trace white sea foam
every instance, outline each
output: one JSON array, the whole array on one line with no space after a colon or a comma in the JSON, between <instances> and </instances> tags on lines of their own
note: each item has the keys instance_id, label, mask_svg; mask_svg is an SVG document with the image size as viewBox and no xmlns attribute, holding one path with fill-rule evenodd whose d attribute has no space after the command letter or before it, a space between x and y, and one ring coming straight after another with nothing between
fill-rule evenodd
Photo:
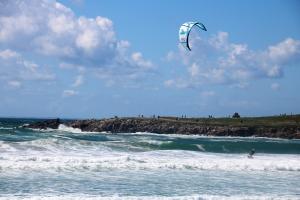
<instances>
[{"instance_id":1,"label":"white sea foam","mask_svg":"<svg viewBox=\"0 0 300 200\"><path fill-rule=\"evenodd\" d=\"M0 141L0 152L3 152L1 153L11 151L12 152L13 151L17 151L14 147L6 142L2 141Z\"/></svg>"},{"instance_id":2,"label":"white sea foam","mask_svg":"<svg viewBox=\"0 0 300 200\"><path fill-rule=\"evenodd\" d=\"M12 127L0 127L0 130L11 130L15 128Z\"/></svg>"},{"instance_id":3,"label":"white sea foam","mask_svg":"<svg viewBox=\"0 0 300 200\"><path fill-rule=\"evenodd\" d=\"M42 140L27 142L25 146L21 146L17 144L13 147L7 144L1 143L0 149L11 149L11 151L4 151L1 156L2 158L0 161L1 171L9 172L13 170L19 171L28 170L43 170L56 171L67 170L76 171L80 170L87 171L97 171L105 169L148 169L152 170L163 169L180 170L184 169L193 170L212 170L235 171L291 171L300 172L300 160L298 155L279 155L274 154L258 155L253 159L248 159L245 155L223 154L218 154L195 152L178 150L174 150L139 152L134 152L114 151L110 148L99 144L95 144L85 141L79 144L71 141L64 141L64 143L55 139L51 139L51 145L48 141Z\"/></svg>"},{"instance_id":4,"label":"white sea foam","mask_svg":"<svg viewBox=\"0 0 300 200\"><path fill-rule=\"evenodd\" d=\"M278 138L261 137L251 136L247 137L235 136L218 136L208 135L202 134L204 135L194 134L165 134L146 132L137 132L133 133L129 133L135 135L155 136L163 136L173 138L184 138L191 139L204 138L215 139L218 141L222 141L223 138L225 140L223 141L228 141L228 138L233 139L237 142L242 141L249 139L260 139L269 140L273 142L291 142L291 139ZM130 134L128 133L117 133L121 135L124 134ZM294 141L299 141L300 139L292 139Z\"/></svg>"},{"instance_id":5,"label":"white sea foam","mask_svg":"<svg viewBox=\"0 0 300 200\"><path fill-rule=\"evenodd\" d=\"M287 195L282 196L276 195L255 196L239 195L228 196L214 195L199 195L177 196L172 196L168 197L164 196L118 196L120 195L106 196L102 197L98 195L96 196L84 194L75 194L71 195L60 195L54 196L56 195L40 196L6 196L0 197L0 200L56 200L83 200L81 199L90 200L299 200L300 198L299 196Z\"/></svg>"},{"instance_id":6,"label":"white sea foam","mask_svg":"<svg viewBox=\"0 0 300 200\"><path fill-rule=\"evenodd\" d=\"M28 128L34 131L43 132L55 132L59 131L64 132L79 133L93 133L91 132L83 132L81 129L77 128L70 127L63 124L60 124L58 127L58 129L47 128L45 129L30 128Z\"/></svg>"},{"instance_id":7,"label":"white sea foam","mask_svg":"<svg viewBox=\"0 0 300 200\"><path fill-rule=\"evenodd\" d=\"M76 133L82 133L81 129L77 128L69 127L63 124L60 124L58 128L59 131L62 131Z\"/></svg>"},{"instance_id":8,"label":"white sea foam","mask_svg":"<svg viewBox=\"0 0 300 200\"><path fill-rule=\"evenodd\" d=\"M17 142L8 142L0 141L0 173L4 181L20 181L13 177L32 178L33 182L46 179L50 176L59 177L64 184L64 177L78 179L84 178L83 184L87 180L91 181L91 185L86 184L92 188L93 184L98 185L107 180L107 188L112 184L123 182L130 191L137 190L143 190L138 187L140 179L147 180L152 178L161 185L161 180L167 180L172 182L171 186L165 188L173 187L181 177L189 182L183 181L180 187L187 187L182 194L180 190L165 194L156 192L156 187L148 192L134 193L126 193L116 190L109 191L93 196L86 188L81 186L77 188L77 182L73 185L63 184L67 187L72 186L69 191L74 191L79 193L61 193L61 189L51 185L40 193L35 190L25 196L21 193L15 194L13 187L10 194L0 194L0 200L9 199L39 199L43 200L66 199L100 199L130 199L134 200L141 199L167 199L190 199L225 200L246 199L250 200L259 199L300 199L299 196L276 196L281 190L266 189L266 193L262 193L264 189L258 188L242 189L238 192L234 189L241 179L249 176L255 185L255 180L263 177L270 178L266 183L275 182L274 187L282 188L282 184L288 183L291 179L292 184L286 186L283 192L292 185L296 187L283 194L292 194L297 193L297 183L297 178L300 174L300 156L296 154L255 154L254 159L248 159L247 155L237 154L226 154L179 150L154 150L143 143L158 145L173 142L167 139L159 140L159 137L137 136L128 137L115 135L99 135L100 140L103 136L103 141L94 141L84 140L84 138L91 139L98 138L97 134L88 135L80 133L69 134L64 131L57 131L50 134L39 133L42 137L36 140ZM192 195L196 193L202 194L203 188L199 190L192 188L188 189L189 184L197 185L196 183L203 184L197 180L208 181L205 177L201 179L197 179L197 175L213 174L212 185L217 180L223 184L220 188L208 189L204 192L209 191L209 195ZM227 181L238 179L233 184L227 187ZM125 194L132 195L154 195L154 196L121 196ZM132 180L131 177L139 177L128 184L127 180ZM194 144L201 150L206 150L200 145ZM142 151L131 150L136 147L141 148ZM155 196L156 194L163 194L168 196ZM276 178L282 181L276 184ZM186 194L188 196L175 196ZM240 193L244 195L232 195ZM270 196L258 196L264 194ZM112 195L116 192L121 194ZM157 180L158 176L163 178Z\"/></svg>"},{"instance_id":9,"label":"white sea foam","mask_svg":"<svg viewBox=\"0 0 300 200\"><path fill-rule=\"evenodd\" d=\"M63 132L78 133L83 133L90 134L95 133L108 134L112 134L104 131L99 132L87 131L83 131L79 128L75 128L67 126L63 124L61 124L58 126L58 130ZM52 130L54 129L49 129Z\"/></svg>"},{"instance_id":10,"label":"white sea foam","mask_svg":"<svg viewBox=\"0 0 300 200\"><path fill-rule=\"evenodd\" d=\"M141 140L141 142L146 143L153 145L158 145L169 144L173 142L171 141L165 141L157 140L143 139L145 140Z\"/></svg>"},{"instance_id":11,"label":"white sea foam","mask_svg":"<svg viewBox=\"0 0 300 200\"><path fill-rule=\"evenodd\" d=\"M196 145L199 150L202 151L207 151L205 149L202 145L198 144Z\"/></svg>"}]
</instances>

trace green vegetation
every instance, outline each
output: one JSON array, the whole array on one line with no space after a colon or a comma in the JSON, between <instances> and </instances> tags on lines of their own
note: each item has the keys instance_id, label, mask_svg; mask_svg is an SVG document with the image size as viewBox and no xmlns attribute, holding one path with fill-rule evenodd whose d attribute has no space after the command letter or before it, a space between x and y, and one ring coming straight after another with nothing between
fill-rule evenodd
<instances>
[{"instance_id":1,"label":"green vegetation","mask_svg":"<svg viewBox=\"0 0 300 200\"><path fill-rule=\"evenodd\" d=\"M247 117L233 118L229 117L225 118L212 118L214 117L206 118L190 118L168 117L161 117L158 119L169 121L175 121L187 123L195 123L203 125L207 125L228 126L241 126L254 127L258 126L263 127L278 127L285 126L289 127L300 126L300 114L296 115L283 115L277 116L255 117Z\"/></svg>"}]
</instances>

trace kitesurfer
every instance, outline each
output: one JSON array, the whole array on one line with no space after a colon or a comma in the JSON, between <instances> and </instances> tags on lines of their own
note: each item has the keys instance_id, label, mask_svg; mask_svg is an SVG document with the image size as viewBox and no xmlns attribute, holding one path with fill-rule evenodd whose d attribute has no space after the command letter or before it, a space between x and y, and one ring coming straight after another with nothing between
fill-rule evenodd
<instances>
[{"instance_id":1,"label":"kitesurfer","mask_svg":"<svg viewBox=\"0 0 300 200\"><path fill-rule=\"evenodd\" d=\"M249 152L248 157L249 158L253 158L253 156L255 153L255 149L254 148Z\"/></svg>"}]
</instances>

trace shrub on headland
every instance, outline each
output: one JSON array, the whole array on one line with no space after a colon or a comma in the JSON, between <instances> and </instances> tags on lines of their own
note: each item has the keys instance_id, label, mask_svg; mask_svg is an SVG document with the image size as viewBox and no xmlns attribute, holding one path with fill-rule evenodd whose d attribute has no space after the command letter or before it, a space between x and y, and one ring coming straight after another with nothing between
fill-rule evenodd
<instances>
[{"instance_id":1,"label":"shrub on headland","mask_svg":"<svg viewBox=\"0 0 300 200\"><path fill-rule=\"evenodd\" d=\"M232 117L233 118L240 118L240 117L239 113L235 112Z\"/></svg>"}]
</instances>

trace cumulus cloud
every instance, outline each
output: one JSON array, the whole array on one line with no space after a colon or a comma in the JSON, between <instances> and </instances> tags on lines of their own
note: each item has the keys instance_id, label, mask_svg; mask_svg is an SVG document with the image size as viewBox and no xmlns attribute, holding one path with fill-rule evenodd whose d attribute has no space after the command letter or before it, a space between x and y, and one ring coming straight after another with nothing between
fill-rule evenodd
<instances>
[{"instance_id":1,"label":"cumulus cloud","mask_svg":"<svg viewBox=\"0 0 300 200\"><path fill-rule=\"evenodd\" d=\"M78 95L78 92L74 90L64 90L62 96L65 97L69 97L73 96Z\"/></svg>"},{"instance_id":2,"label":"cumulus cloud","mask_svg":"<svg viewBox=\"0 0 300 200\"><path fill-rule=\"evenodd\" d=\"M202 93L201 91L201 96L204 97L211 97L216 95L217 94L213 91L203 91Z\"/></svg>"},{"instance_id":3,"label":"cumulus cloud","mask_svg":"<svg viewBox=\"0 0 300 200\"><path fill-rule=\"evenodd\" d=\"M195 63L193 63L188 69L188 71L191 77L197 77L199 74L199 66Z\"/></svg>"},{"instance_id":4,"label":"cumulus cloud","mask_svg":"<svg viewBox=\"0 0 300 200\"><path fill-rule=\"evenodd\" d=\"M178 82L178 81L187 83L184 85L191 87L197 87L206 84L220 84L243 85L252 80L264 78L279 78L283 76L284 68L289 65L300 62L300 41L291 38L287 38L277 44L269 46L264 50L250 50L247 44L238 44L230 42L228 32L219 32L218 34L214 35L207 39L203 39L197 35L191 38L192 51L189 52L179 45L179 49L178 52L169 52L166 56L166 60L172 62L181 63L187 68L187 73L185 77L182 76L174 79L174 83ZM168 80L169 86L172 80Z\"/></svg>"},{"instance_id":5,"label":"cumulus cloud","mask_svg":"<svg viewBox=\"0 0 300 200\"><path fill-rule=\"evenodd\" d=\"M171 88L171 87L182 88L192 88L193 86L192 82L189 80L187 80L180 78L176 79L177 80L173 79L169 79L165 81L164 82L164 86Z\"/></svg>"},{"instance_id":6,"label":"cumulus cloud","mask_svg":"<svg viewBox=\"0 0 300 200\"><path fill-rule=\"evenodd\" d=\"M288 63L297 59L299 59L300 49L300 41L292 39L293 38L288 38L276 45L272 46L269 47L267 52L268 54L268 56L272 62L280 64L284 64Z\"/></svg>"},{"instance_id":7,"label":"cumulus cloud","mask_svg":"<svg viewBox=\"0 0 300 200\"><path fill-rule=\"evenodd\" d=\"M14 51L9 49L5 49L5 50L0 51L0 61L1 65L0 70L0 82L6 83L10 86L16 88L20 87L23 81L50 81L55 80L56 76L55 74L50 72L46 66L42 67L35 63L35 62L28 60L24 58L18 53Z\"/></svg>"},{"instance_id":8,"label":"cumulus cloud","mask_svg":"<svg viewBox=\"0 0 300 200\"><path fill-rule=\"evenodd\" d=\"M108 72L114 78L112 72L127 76L140 73L140 77L145 72L152 69L153 65L151 61L145 59L140 52L131 53L129 48L130 44L128 41L118 40L111 20L105 17L98 16L94 18L89 18L82 16L76 16L71 9L54 0L11 1L5 0L1 1L0 18L0 46L4 49L11 49L16 52L29 52L39 55L53 58L63 63L62 67L71 66L84 66L88 68L101 69L101 73ZM12 52L1 52L0 57L18 56L12 54ZM76 83L79 84L80 80Z\"/></svg>"},{"instance_id":9,"label":"cumulus cloud","mask_svg":"<svg viewBox=\"0 0 300 200\"><path fill-rule=\"evenodd\" d=\"M276 83L272 83L271 85L271 89L275 91L279 90L280 88L280 84Z\"/></svg>"},{"instance_id":10,"label":"cumulus cloud","mask_svg":"<svg viewBox=\"0 0 300 200\"><path fill-rule=\"evenodd\" d=\"M152 62L148 61L143 58L142 53L138 52L136 52L131 55L133 56L131 56L133 61L139 66L146 69L152 68L153 66Z\"/></svg>"},{"instance_id":11,"label":"cumulus cloud","mask_svg":"<svg viewBox=\"0 0 300 200\"><path fill-rule=\"evenodd\" d=\"M21 82L15 80L11 80L7 82L8 85L13 88L17 88L21 87Z\"/></svg>"},{"instance_id":12,"label":"cumulus cloud","mask_svg":"<svg viewBox=\"0 0 300 200\"><path fill-rule=\"evenodd\" d=\"M171 79L164 81L164 84L166 87L170 87L174 85L175 81Z\"/></svg>"},{"instance_id":13,"label":"cumulus cloud","mask_svg":"<svg viewBox=\"0 0 300 200\"><path fill-rule=\"evenodd\" d=\"M74 87L78 87L83 84L84 79L83 81L83 75L78 75L75 80L75 82L71 85Z\"/></svg>"},{"instance_id":14,"label":"cumulus cloud","mask_svg":"<svg viewBox=\"0 0 300 200\"><path fill-rule=\"evenodd\" d=\"M6 50L0 51L0 58L2 59L6 59L4 60L9 59L19 57L19 54L16 52L9 49L4 49Z\"/></svg>"}]
</instances>

